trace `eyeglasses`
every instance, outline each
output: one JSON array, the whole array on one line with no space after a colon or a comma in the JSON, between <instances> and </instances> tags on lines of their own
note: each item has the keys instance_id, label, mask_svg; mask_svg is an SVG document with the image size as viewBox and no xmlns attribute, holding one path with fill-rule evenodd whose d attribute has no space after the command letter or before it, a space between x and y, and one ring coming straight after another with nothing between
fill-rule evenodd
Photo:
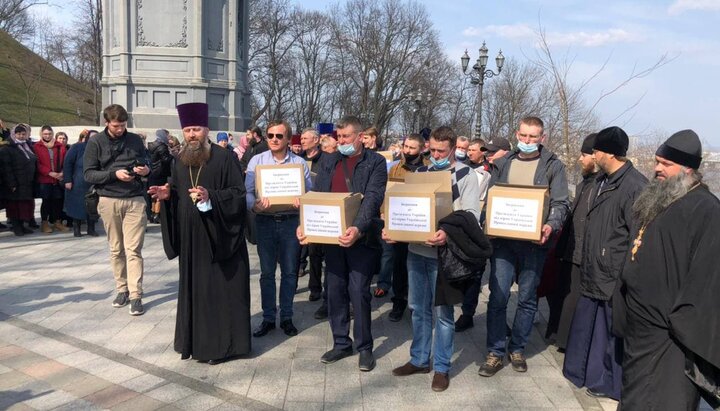
<instances>
[{"instance_id":1,"label":"eyeglasses","mask_svg":"<svg viewBox=\"0 0 720 411\"><path fill-rule=\"evenodd\" d=\"M275 134L271 133L267 133L267 138L268 140L272 139L276 139L280 140L284 138L284 134L278 133Z\"/></svg>"}]
</instances>

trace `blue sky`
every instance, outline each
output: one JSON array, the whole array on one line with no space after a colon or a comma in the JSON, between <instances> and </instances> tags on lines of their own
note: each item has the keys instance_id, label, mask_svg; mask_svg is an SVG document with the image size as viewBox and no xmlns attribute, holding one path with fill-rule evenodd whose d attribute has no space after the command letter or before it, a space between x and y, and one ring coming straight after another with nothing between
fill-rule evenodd
<instances>
[{"instance_id":1,"label":"blue sky","mask_svg":"<svg viewBox=\"0 0 720 411\"><path fill-rule=\"evenodd\" d=\"M602 93L615 87L635 70L646 68L666 53L674 60L645 77L634 81L600 103L596 109L603 125L619 125L632 135L648 135L657 131L667 135L681 129L692 128L709 144L720 150L720 134L713 131L714 117L720 110L720 0L606 0L599 2L572 0L514 0L498 1L476 0L419 0L425 5L445 47L448 56L458 62L466 48L474 61L484 39L493 58L501 48L506 57L524 60L535 57L538 27L543 26L556 57L573 60L570 79L578 84L586 79L607 61L605 69L591 82L586 94L587 102L594 102ZM65 1L54 1L55 7L44 6L36 12L49 16L59 24L69 27L71 10ZM307 9L324 9L337 2L328 0L301 0L302 6ZM623 112L642 98L638 105L628 113L615 120Z\"/></svg>"}]
</instances>

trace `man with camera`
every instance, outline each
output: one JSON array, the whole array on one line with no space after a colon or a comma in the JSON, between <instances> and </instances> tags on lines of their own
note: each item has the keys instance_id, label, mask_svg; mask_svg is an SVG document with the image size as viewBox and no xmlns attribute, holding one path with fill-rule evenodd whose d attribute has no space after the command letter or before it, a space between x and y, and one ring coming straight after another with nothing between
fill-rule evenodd
<instances>
[{"instance_id":1,"label":"man with camera","mask_svg":"<svg viewBox=\"0 0 720 411\"><path fill-rule=\"evenodd\" d=\"M88 141L84 156L84 177L89 184L93 184L99 196L98 211L102 219L109 243L111 264L116 284L117 295L112 304L117 308L130 304L130 315L140 315L144 313L142 301L143 258L141 254L147 222L143 183L140 178L150 173L145 146L139 136L127 131L128 113L121 105L112 104L102 111L107 127Z\"/></svg>"}]
</instances>

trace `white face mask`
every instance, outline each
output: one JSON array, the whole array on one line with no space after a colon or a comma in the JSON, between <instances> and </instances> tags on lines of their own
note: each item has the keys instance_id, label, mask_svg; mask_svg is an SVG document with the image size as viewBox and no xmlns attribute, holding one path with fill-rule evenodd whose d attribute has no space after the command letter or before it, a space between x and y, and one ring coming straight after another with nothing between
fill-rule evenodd
<instances>
[{"instance_id":1,"label":"white face mask","mask_svg":"<svg viewBox=\"0 0 720 411\"><path fill-rule=\"evenodd\" d=\"M464 151L460 149L456 149L455 151L455 155L456 159L462 161L467 157L467 153Z\"/></svg>"}]
</instances>

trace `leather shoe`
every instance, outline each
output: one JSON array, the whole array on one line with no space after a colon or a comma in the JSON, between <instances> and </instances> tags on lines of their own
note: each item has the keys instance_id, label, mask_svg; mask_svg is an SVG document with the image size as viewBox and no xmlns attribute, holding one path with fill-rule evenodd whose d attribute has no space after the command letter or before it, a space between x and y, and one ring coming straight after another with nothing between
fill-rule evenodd
<instances>
[{"instance_id":1,"label":"leather shoe","mask_svg":"<svg viewBox=\"0 0 720 411\"><path fill-rule=\"evenodd\" d=\"M402 318L406 307L405 304L398 303L394 303L391 311L388 316L388 319L392 322L399 322Z\"/></svg>"},{"instance_id":2,"label":"leather shoe","mask_svg":"<svg viewBox=\"0 0 720 411\"><path fill-rule=\"evenodd\" d=\"M318 308L314 314L314 318L318 320L323 320L328 318L328 310L327 305L323 304Z\"/></svg>"},{"instance_id":3,"label":"leather shoe","mask_svg":"<svg viewBox=\"0 0 720 411\"><path fill-rule=\"evenodd\" d=\"M469 315L462 314L455 323L455 332L462 332L470 328L474 327L473 317Z\"/></svg>"},{"instance_id":4,"label":"leather shoe","mask_svg":"<svg viewBox=\"0 0 720 411\"><path fill-rule=\"evenodd\" d=\"M256 337L260 337L264 336L270 331L276 328L275 324L276 323L272 322L263 321L257 329L253 332L253 336Z\"/></svg>"},{"instance_id":5,"label":"leather shoe","mask_svg":"<svg viewBox=\"0 0 720 411\"><path fill-rule=\"evenodd\" d=\"M190 354L184 353L182 354L181 355L181 360L186 360L190 358L191 356Z\"/></svg>"},{"instance_id":6,"label":"leather shoe","mask_svg":"<svg viewBox=\"0 0 720 411\"><path fill-rule=\"evenodd\" d=\"M365 350L359 352L359 358L358 365L360 370L366 372L370 371L374 369L376 365L376 361L372 353L372 350Z\"/></svg>"},{"instance_id":7,"label":"leather shoe","mask_svg":"<svg viewBox=\"0 0 720 411\"><path fill-rule=\"evenodd\" d=\"M228 359L226 358L220 358L222 359L217 359L209 360L208 359L207 364L212 365L217 365L222 363L226 361Z\"/></svg>"},{"instance_id":8,"label":"leather shoe","mask_svg":"<svg viewBox=\"0 0 720 411\"><path fill-rule=\"evenodd\" d=\"M326 352L321 358L321 362L325 364L330 364L352 355L353 351L352 347L348 347L344 349L336 349L334 348Z\"/></svg>"},{"instance_id":9,"label":"leather shoe","mask_svg":"<svg viewBox=\"0 0 720 411\"><path fill-rule=\"evenodd\" d=\"M603 393L589 389L587 389L586 392L587 395L594 398L609 398L609 396Z\"/></svg>"},{"instance_id":10,"label":"leather shoe","mask_svg":"<svg viewBox=\"0 0 720 411\"><path fill-rule=\"evenodd\" d=\"M284 332L287 336L295 336L299 333L297 329L293 324L291 319L287 319L282 321L281 320L280 327Z\"/></svg>"},{"instance_id":11,"label":"leather shoe","mask_svg":"<svg viewBox=\"0 0 720 411\"><path fill-rule=\"evenodd\" d=\"M432 390L437 392L441 392L446 390L449 386L449 378L448 374L444 373L436 372L434 375L431 386Z\"/></svg>"},{"instance_id":12,"label":"leather shoe","mask_svg":"<svg viewBox=\"0 0 720 411\"><path fill-rule=\"evenodd\" d=\"M429 373L432 369L429 367L418 367L414 365L410 362L403 365L392 370L392 374L395 376L402 377L420 373L425 374Z\"/></svg>"},{"instance_id":13,"label":"leather shoe","mask_svg":"<svg viewBox=\"0 0 720 411\"><path fill-rule=\"evenodd\" d=\"M316 301L320 299L322 297L322 293L319 291L311 291L309 295L308 300L312 302L312 301Z\"/></svg>"}]
</instances>

